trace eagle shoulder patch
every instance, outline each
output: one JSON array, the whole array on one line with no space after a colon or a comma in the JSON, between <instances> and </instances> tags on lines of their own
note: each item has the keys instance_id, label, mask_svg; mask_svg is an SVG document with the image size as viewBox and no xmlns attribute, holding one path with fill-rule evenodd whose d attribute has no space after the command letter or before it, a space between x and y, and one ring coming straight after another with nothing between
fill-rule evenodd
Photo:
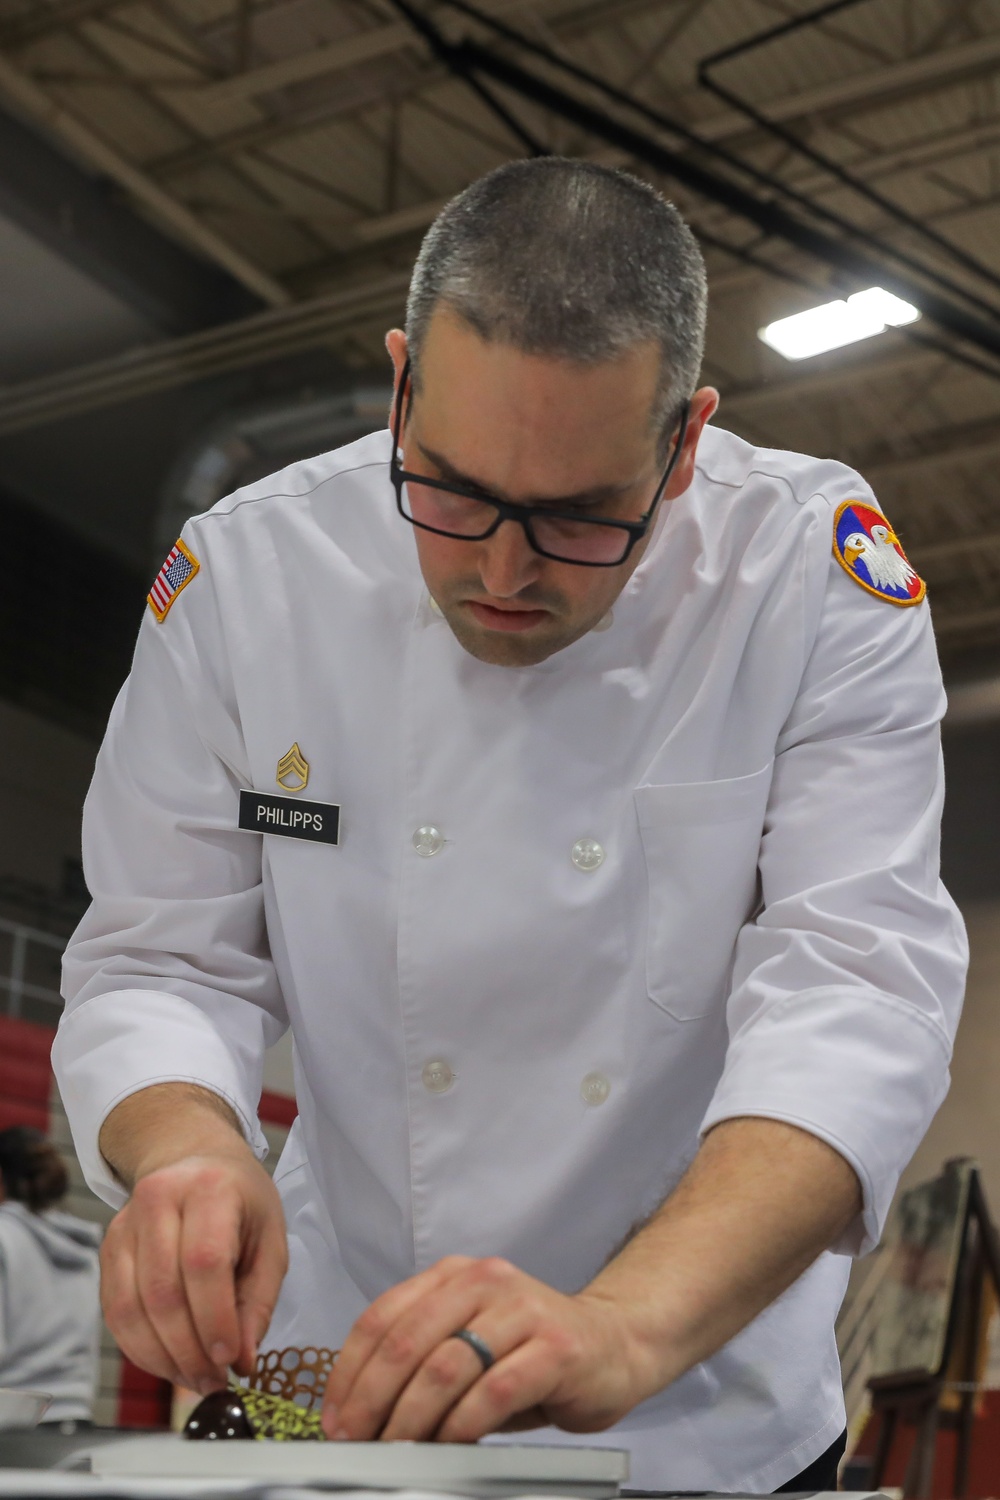
<instances>
[{"instance_id":1,"label":"eagle shoulder patch","mask_svg":"<svg viewBox=\"0 0 1000 1500\"><path fill-rule=\"evenodd\" d=\"M151 609L158 622L162 623L180 592L191 582L200 569L200 562L179 538L165 560L147 597Z\"/></svg>"},{"instance_id":2,"label":"eagle shoulder patch","mask_svg":"<svg viewBox=\"0 0 1000 1500\"><path fill-rule=\"evenodd\" d=\"M835 514L833 532L833 553L839 563L858 585L877 597L902 607L917 605L925 598L926 586L907 559L897 536L884 514L874 507L863 502L851 500L840 505Z\"/></svg>"}]
</instances>

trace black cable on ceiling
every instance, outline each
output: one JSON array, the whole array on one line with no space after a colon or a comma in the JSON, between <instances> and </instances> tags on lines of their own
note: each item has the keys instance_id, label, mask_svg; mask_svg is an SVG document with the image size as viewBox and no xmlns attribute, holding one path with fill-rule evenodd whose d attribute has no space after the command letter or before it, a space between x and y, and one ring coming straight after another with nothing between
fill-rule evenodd
<instances>
[{"instance_id":1,"label":"black cable on ceiling","mask_svg":"<svg viewBox=\"0 0 1000 1500\"><path fill-rule=\"evenodd\" d=\"M952 280L935 267L930 266L797 190L773 175L744 160L716 142L706 140L688 125L649 106L505 23L483 13L467 0L444 0L449 6L578 80L597 90L608 98L640 115L654 125L684 140L694 148L713 156L731 170L746 176L769 191L784 198L806 213L836 228L846 237L861 243L878 254L894 260L936 284L992 319L1000 321L1000 308ZM421 16L419 23L429 41L428 29L435 32L453 57L449 65L456 67L455 57L475 43L460 43L455 47L445 41L440 32ZM418 14L406 0L392 1L412 19ZM832 0L837 9L861 1L857 0ZM458 67L467 70L469 61L461 60Z\"/></svg>"},{"instance_id":2,"label":"black cable on ceiling","mask_svg":"<svg viewBox=\"0 0 1000 1500\"><path fill-rule=\"evenodd\" d=\"M958 264L996 288L1000 288L1000 275L942 234L920 221L892 200L886 197L780 123L773 120L730 87L724 86L712 74L719 66L795 31L817 25L829 15L854 7L870 0L829 0L829 2L718 51L699 61L697 73L699 83L759 129L788 145L796 152L944 253Z\"/></svg>"},{"instance_id":3,"label":"black cable on ceiling","mask_svg":"<svg viewBox=\"0 0 1000 1500\"><path fill-rule=\"evenodd\" d=\"M472 69L463 65L435 25L418 10L404 0L392 0L396 7L427 42L433 53L439 57L453 73L457 73L467 85L515 138L535 157L551 154L476 75Z\"/></svg>"},{"instance_id":4,"label":"black cable on ceiling","mask_svg":"<svg viewBox=\"0 0 1000 1500\"><path fill-rule=\"evenodd\" d=\"M537 157L551 154L523 124L506 107L487 86L470 71L464 77L464 81L478 96L486 106L501 122L527 149L530 156Z\"/></svg>"},{"instance_id":5,"label":"black cable on ceiling","mask_svg":"<svg viewBox=\"0 0 1000 1500\"><path fill-rule=\"evenodd\" d=\"M991 325L1000 311L917 261L914 268L925 280L942 281L955 298L983 307L990 322L856 248L849 240L860 235L856 226L841 220L845 239L835 239L769 200L760 197L565 90L469 38L453 43L408 0L391 1L425 38L435 54L459 78L482 73L627 152L638 160L686 184L695 192L757 225L765 235L782 239L849 276L877 282L913 302L950 334L973 344L994 359L1000 359L1000 330ZM713 143L702 141L691 128L664 116L504 24L484 15L465 0L444 0L451 7L587 85L703 151L717 155L737 170L760 175ZM901 259L894 247L878 245L886 257ZM1000 368L986 367L990 373L1000 377ZM780 183L775 189L788 193Z\"/></svg>"}]
</instances>

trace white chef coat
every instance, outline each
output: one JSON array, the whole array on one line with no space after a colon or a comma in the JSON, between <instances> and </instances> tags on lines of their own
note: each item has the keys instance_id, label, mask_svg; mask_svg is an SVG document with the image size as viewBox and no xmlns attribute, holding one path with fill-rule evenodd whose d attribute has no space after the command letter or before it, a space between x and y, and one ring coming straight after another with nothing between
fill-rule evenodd
<instances>
[{"instance_id":1,"label":"white chef coat","mask_svg":"<svg viewBox=\"0 0 1000 1500\"><path fill-rule=\"evenodd\" d=\"M864 1213L845 1239L726 1347L605 1433L544 1439L629 1446L634 1486L768 1491L793 1476L832 1443L845 1422L833 1328L853 1252L874 1244L898 1177L945 1093L966 957L962 923L938 880L941 686L927 605L901 609L859 588L830 555L836 505L872 494L841 464L751 446L717 428L705 431L692 487L664 510L656 536L605 624L537 666L509 669L467 655L427 596L410 527L397 514L387 473L391 439L382 432L241 490L186 526L183 541L201 565L161 623L146 614L132 674L116 704L85 811L85 872L94 900L65 957L66 1010L53 1057L87 1180L112 1205L124 1200L96 1149L100 1122L122 1098L153 1083L186 1079L224 1096L263 1155L256 1113L264 1048L292 1027L300 1114L277 1172L289 1224L292 1267L267 1342L338 1345L368 1300L446 1254L501 1255L560 1290L579 1289L680 1177L705 1130L728 1116L761 1115L796 1124L833 1145L859 1174ZM295 742L311 768L305 797L342 807L340 846L237 829L238 789L278 794L276 763ZM604 859L593 869L572 855L579 840L599 843Z\"/></svg>"}]
</instances>

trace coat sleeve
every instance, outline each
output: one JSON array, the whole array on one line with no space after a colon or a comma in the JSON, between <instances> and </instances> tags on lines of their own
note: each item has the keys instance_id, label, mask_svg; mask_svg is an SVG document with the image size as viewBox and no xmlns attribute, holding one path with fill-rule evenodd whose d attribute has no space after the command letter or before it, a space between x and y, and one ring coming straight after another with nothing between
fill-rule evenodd
<instances>
[{"instance_id":1,"label":"coat sleeve","mask_svg":"<svg viewBox=\"0 0 1000 1500\"><path fill-rule=\"evenodd\" d=\"M114 1207L126 1198L97 1149L103 1120L122 1099L152 1084L184 1080L215 1092L229 1102L259 1157L268 1149L257 1120L264 1052L288 1026L267 940L262 887L261 839L237 828L238 790L251 782L229 674L223 633L208 577L201 576L184 589L161 624L148 613L141 626L133 670L115 705L84 809L84 870L93 901L65 953L63 990L67 1004L53 1050L53 1066L87 1182Z\"/></svg>"},{"instance_id":2,"label":"coat sleeve","mask_svg":"<svg viewBox=\"0 0 1000 1500\"><path fill-rule=\"evenodd\" d=\"M939 835L944 789L939 726L945 703L927 603L904 608L866 594L831 557L817 581L825 596L819 626L796 701L779 740L760 858L762 910L740 933L728 1010L729 1039L725 1069L701 1129L738 1116L765 1116L789 1122L825 1140L851 1163L863 1188L863 1212L837 1249L860 1254L876 1245L899 1178L948 1090L951 1049L963 999L967 951L963 922L939 878Z\"/></svg>"}]
</instances>

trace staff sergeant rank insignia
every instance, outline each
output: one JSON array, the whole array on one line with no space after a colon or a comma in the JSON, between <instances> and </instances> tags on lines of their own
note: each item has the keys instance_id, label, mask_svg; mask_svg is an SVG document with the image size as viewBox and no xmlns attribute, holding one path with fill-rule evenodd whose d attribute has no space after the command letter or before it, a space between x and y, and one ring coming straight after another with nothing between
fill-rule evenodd
<instances>
[{"instance_id":1,"label":"staff sergeant rank insignia","mask_svg":"<svg viewBox=\"0 0 1000 1500\"><path fill-rule=\"evenodd\" d=\"M239 828L249 831L339 845L340 805L305 801L296 798L241 789L240 793L238 823Z\"/></svg>"},{"instance_id":2,"label":"staff sergeant rank insignia","mask_svg":"<svg viewBox=\"0 0 1000 1500\"><path fill-rule=\"evenodd\" d=\"M288 751L278 761L276 771L276 782L287 791L296 792L304 790L308 783L310 769L309 764L302 755L298 744L294 743Z\"/></svg>"},{"instance_id":3,"label":"staff sergeant rank insignia","mask_svg":"<svg viewBox=\"0 0 1000 1500\"><path fill-rule=\"evenodd\" d=\"M876 508L858 501L849 501L840 505L834 519L833 552L839 563L860 586L875 596L902 607L917 605L925 598L926 585L911 566L893 529L885 516Z\"/></svg>"}]
</instances>

